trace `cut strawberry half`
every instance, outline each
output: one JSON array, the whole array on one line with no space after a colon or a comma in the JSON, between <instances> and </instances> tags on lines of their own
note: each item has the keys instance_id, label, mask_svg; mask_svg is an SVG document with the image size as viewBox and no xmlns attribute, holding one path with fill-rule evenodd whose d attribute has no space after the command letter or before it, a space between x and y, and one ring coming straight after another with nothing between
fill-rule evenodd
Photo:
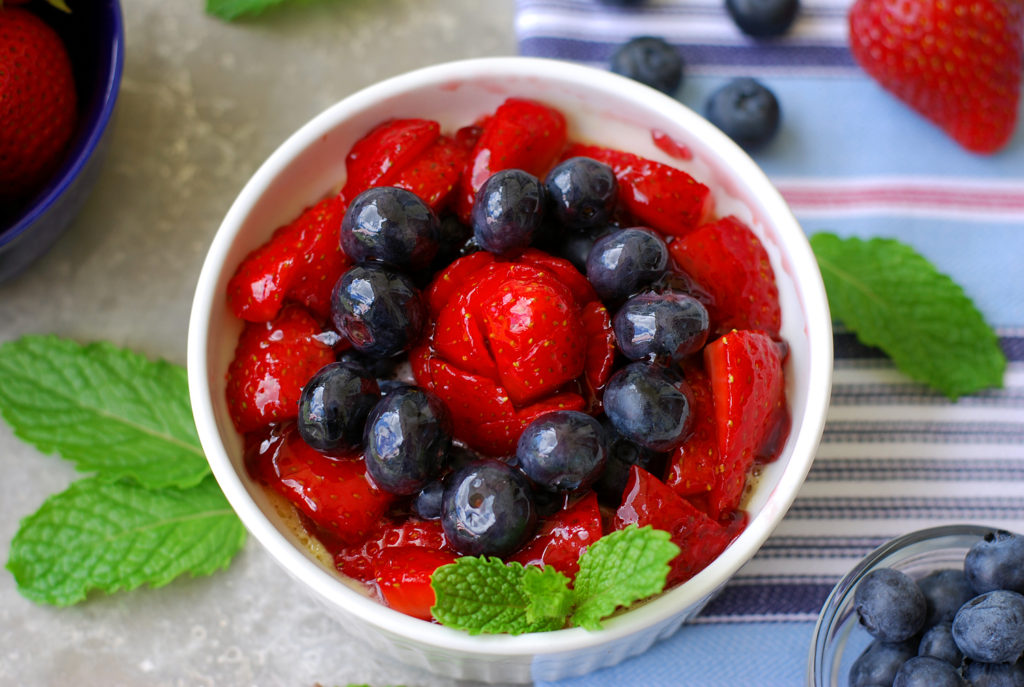
<instances>
[{"instance_id":1,"label":"cut strawberry half","mask_svg":"<svg viewBox=\"0 0 1024 687\"><path fill-rule=\"evenodd\" d=\"M346 157L346 182L342 189L341 196L348 204L360 193L374 186L385 186L422 153L430 147L440 136L440 125L431 120L413 118L389 120L378 125L355 143Z\"/></svg>"},{"instance_id":2,"label":"cut strawberry half","mask_svg":"<svg viewBox=\"0 0 1024 687\"><path fill-rule=\"evenodd\" d=\"M702 226L686 236L669 244L669 252L679 268L689 276L710 299L706 302L713 331L722 333L735 329L761 330L773 337L778 337L781 324L781 312L774 272L767 252L755 234L737 218L730 216Z\"/></svg>"},{"instance_id":3,"label":"cut strawberry half","mask_svg":"<svg viewBox=\"0 0 1024 687\"><path fill-rule=\"evenodd\" d=\"M422 520L415 517L400 521L385 520L377 531L370 535L366 541L353 546L340 546L333 554L335 565L341 573L363 582L369 582L374 579L375 573L374 565L383 550L397 547L422 548L434 551L451 551L444 533L440 520Z\"/></svg>"},{"instance_id":4,"label":"cut strawberry half","mask_svg":"<svg viewBox=\"0 0 1024 687\"><path fill-rule=\"evenodd\" d=\"M539 525L537 534L519 551L508 559L525 565L550 566L571 578L579 571L579 556L603 535L602 520L596 494L591 491L581 499L545 519Z\"/></svg>"},{"instance_id":5,"label":"cut strawberry half","mask_svg":"<svg viewBox=\"0 0 1024 687\"><path fill-rule=\"evenodd\" d=\"M667 579L667 587L686 580L702 570L723 552L731 541L742 531L745 520L740 516L726 527L711 519L651 474L637 466L632 465L623 496L623 500L614 517L614 530L622 529L631 523L641 527L649 525L657 529L669 532L672 541L682 550L670 563L670 572Z\"/></svg>"},{"instance_id":6,"label":"cut strawberry half","mask_svg":"<svg viewBox=\"0 0 1024 687\"><path fill-rule=\"evenodd\" d=\"M557 160L567 141L566 120L560 112L539 102L509 97L483 124L482 130L471 155L466 171L462 176L454 206L456 213L464 223L469 224L471 212L476 193L486 180L496 172L506 169L520 169L541 178Z\"/></svg>"},{"instance_id":7,"label":"cut strawberry half","mask_svg":"<svg viewBox=\"0 0 1024 687\"><path fill-rule=\"evenodd\" d=\"M447 206L469 160L469 151L453 139L441 136L406 166L400 169L389 185L406 189L418 195L435 213L439 213Z\"/></svg>"},{"instance_id":8,"label":"cut strawberry half","mask_svg":"<svg viewBox=\"0 0 1024 687\"><path fill-rule=\"evenodd\" d=\"M709 507L714 518L738 509L744 493L748 473L755 461L771 460L788 431L789 419L786 403L780 346L765 334L751 331L733 331L707 345L704 351L705 366L710 377L720 461L715 483L709 495Z\"/></svg>"},{"instance_id":9,"label":"cut strawberry half","mask_svg":"<svg viewBox=\"0 0 1024 687\"><path fill-rule=\"evenodd\" d=\"M429 621L432 617L431 610L436 600L431 584L432 576L436 569L444 565L454 563L458 556L452 552L438 551L417 547L406 546L384 549L375 562L375 581L382 598L390 608L413 617Z\"/></svg>"},{"instance_id":10,"label":"cut strawberry half","mask_svg":"<svg viewBox=\"0 0 1024 687\"><path fill-rule=\"evenodd\" d=\"M581 156L593 158L612 167L619 185L619 197L626 210L641 223L664 234L675 236L684 236L713 216L714 200L709 188L684 171L628 152L596 146L576 144L569 147L562 158Z\"/></svg>"},{"instance_id":11,"label":"cut strawberry half","mask_svg":"<svg viewBox=\"0 0 1024 687\"><path fill-rule=\"evenodd\" d=\"M335 359L334 351L315 337L322 331L316 320L300 306L288 305L271 322L248 322L243 329L227 372L226 398L230 417L239 433L244 433L260 429L269 424L295 418L302 386L322 367Z\"/></svg>"},{"instance_id":12,"label":"cut strawberry half","mask_svg":"<svg viewBox=\"0 0 1024 687\"><path fill-rule=\"evenodd\" d=\"M685 378L690 387L693 398L691 413L694 419L692 433L688 439L671 454L665 483L682 496L691 496L710 493L715 483L716 472L720 463L719 456L716 420L710 379L703 369L695 365L689 365L684 368Z\"/></svg>"}]
</instances>

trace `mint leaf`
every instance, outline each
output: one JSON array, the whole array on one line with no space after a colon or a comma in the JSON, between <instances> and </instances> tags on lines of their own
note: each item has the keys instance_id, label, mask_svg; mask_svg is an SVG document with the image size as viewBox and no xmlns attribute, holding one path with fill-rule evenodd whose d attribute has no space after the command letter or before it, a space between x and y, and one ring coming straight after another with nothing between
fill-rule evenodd
<instances>
[{"instance_id":1,"label":"mint leaf","mask_svg":"<svg viewBox=\"0 0 1024 687\"><path fill-rule=\"evenodd\" d=\"M523 584L525 572L522 565L514 562L506 565L500 558L467 556L457 559L454 563L439 567L431 577L436 601L431 610L434 617L443 625L466 631L473 635L483 633L498 633L517 634L558 629L564 625L564 618L538 617L537 608L532 613L534 620L530 619L531 600Z\"/></svg>"},{"instance_id":2,"label":"mint leaf","mask_svg":"<svg viewBox=\"0 0 1024 687\"><path fill-rule=\"evenodd\" d=\"M995 333L960 287L911 247L896 240L878 238L865 241L858 238L841 239L831 233L818 233L810 241L821 270L833 316L855 332L862 343L882 349L902 371L915 380L928 384L953 399L990 387L1001 387L1006 363Z\"/></svg>"},{"instance_id":3,"label":"mint leaf","mask_svg":"<svg viewBox=\"0 0 1024 687\"><path fill-rule=\"evenodd\" d=\"M569 578L551 566L542 568L530 565L525 568L522 580L523 589L529 601L526 611L528 622L557 622L557 626L561 628L572 609L574 597L569 585Z\"/></svg>"},{"instance_id":4,"label":"mint leaf","mask_svg":"<svg viewBox=\"0 0 1024 687\"><path fill-rule=\"evenodd\" d=\"M110 482L127 477L146 487L189 486L199 483L210 471L200 446L191 413L185 369L164 361L153 361L106 343L81 344L52 336L29 336L0 345L0 414L11 425L16 435L46 453L56 452L76 464L80 471L95 471Z\"/></svg>"},{"instance_id":5,"label":"mint leaf","mask_svg":"<svg viewBox=\"0 0 1024 687\"><path fill-rule=\"evenodd\" d=\"M36 513L24 519L12 542L7 567L14 575L21 594L34 601L63 606L83 600L91 589L109 592L133 589L145 583L157 588L184 573L206 575L225 567L245 541L245 531L211 476L192 488L149 490L127 482L112 483L96 478L85 478L74 483L65 491L49 498Z\"/></svg>"},{"instance_id":6,"label":"mint leaf","mask_svg":"<svg viewBox=\"0 0 1024 687\"><path fill-rule=\"evenodd\" d=\"M221 19L230 21L246 15L255 15L272 6L280 4L285 0L206 0L206 12Z\"/></svg>"},{"instance_id":7,"label":"mint leaf","mask_svg":"<svg viewBox=\"0 0 1024 687\"><path fill-rule=\"evenodd\" d=\"M601 629L600 620L612 614L616 609L661 592L664 588L669 571L669 563L681 550L671 541L669 533L646 526L642 528L631 525L624 529L605 535L586 550L580 557L580 568L574 580L574 592L576 599L576 609L570 620L571 625L593 630Z\"/></svg>"}]
</instances>

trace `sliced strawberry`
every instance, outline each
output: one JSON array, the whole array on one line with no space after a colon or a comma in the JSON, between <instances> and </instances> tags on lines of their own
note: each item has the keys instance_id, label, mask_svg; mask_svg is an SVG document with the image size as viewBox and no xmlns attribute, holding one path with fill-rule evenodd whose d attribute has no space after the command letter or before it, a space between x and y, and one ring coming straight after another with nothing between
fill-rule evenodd
<instances>
[{"instance_id":1,"label":"sliced strawberry","mask_svg":"<svg viewBox=\"0 0 1024 687\"><path fill-rule=\"evenodd\" d=\"M563 158L579 156L591 157L612 167L619 185L620 201L632 216L642 223L667 235L684 236L714 215L714 200L709 188L684 171L631 153L592 145L574 144L564 153Z\"/></svg>"},{"instance_id":2,"label":"sliced strawberry","mask_svg":"<svg viewBox=\"0 0 1024 687\"><path fill-rule=\"evenodd\" d=\"M413 617L428 621L432 618L431 609L435 603L435 595L431 585L431 579L434 572L438 567L453 563L459 557L454 553L407 546L384 549L375 563L375 578L377 586L384 601L390 608Z\"/></svg>"},{"instance_id":3,"label":"sliced strawberry","mask_svg":"<svg viewBox=\"0 0 1024 687\"><path fill-rule=\"evenodd\" d=\"M1003 148L1012 138L1018 115L1024 53L1024 3L1012 0L945 0L941 2L890 2L886 0L856 0L849 10L850 51L864 70L886 89L939 127L969 151L987 154Z\"/></svg>"},{"instance_id":4,"label":"sliced strawberry","mask_svg":"<svg viewBox=\"0 0 1024 687\"><path fill-rule=\"evenodd\" d=\"M695 281L702 290L711 297L707 304L713 332L723 333L733 329L761 330L773 337L778 337L781 321L781 314L775 277L767 252L757 237L748 227L735 217L730 216L702 226L690 234L669 244L669 251L679 268Z\"/></svg>"},{"instance_id":5,"label":"sliced strawberry","mask_svg":"<svg viewBox=\"0 0 1024 687\"><path fill-rule=\"evenodd\" d=\"M579 568L578 560L583 551L602 536L602 520L596 494L592 490L583 498L545 519L539 526L536 535L519 551L508 559L526 565L550 566L573 579Z\"/></svg>"},{"instance_id":6,"label":"sliced strawberry","mask_svg":"<svg viewBox=\"0 0 1024 687\"><path fill-rule=\"evenodd\" d=\"M400 169L389 185L406 189L416 194L435 212L440 212L446 207L469 159L469 151L453 139L442 135L429 147L404 167Z\"/></svg>"},{"instance_id":7,"label":"sliced strawberry","mask_svg":"<svg viewBox=\"0 0 1024 687\"><path fill-rule=\"evenodd\" d=\"M692 417L694 417L692 435L670 455L665 483L682 496L706 494L711 491L715 483L716 470L719 465L718 439L710 379L703 369L694 365L685 368L685 376L693 395Z\"/></svg>"},{"instance_id":8,"label":"sliced strawberry","mask_svg":"<svg viewBox=\"0 0 1024 687\"><path fill-rule=\"evenodd\" d=\"M488 342L482 327L481 318L477 317L472 306L473 290L464 290L459 292L437 317L434 329L433 346L439 355L467 372L481 375L495 381L499 378L498 368L488 346Z\"/></svg>"},{"instance_id":9,"label":"sliced strawberry","mask_svg":"<svg viewBox=\"0 0 1024 687\"><path fill-rule=\"evenodd\" d=\"M301 303L320 318L327 318L330 310L330 294L336 281L351 262L341 249L339 241L340 225L346 207L339 197L331 196L306 209L292 222L276 230L268 241L247 255L227 285L228 306L236 316L247 321L264 322L273 318L286 300Z\"/></svg>"},{"instance_id":10,"label":"sliced strawberry","mask_svg":"<svg viewBox=\"0 0 1024 687\"><path fill-rule=\"evenodd\" d=\"M566 143L566 120L560 112L539 102L509 97L483 124L482 132L474 148L466 171L462 177L453 207L463 222L468 224L476 192L491 175L503 169L520 169L541 178L557 160Z\"/></svg>"},{"instance_id":11,"label":"sliced strawberry","mask_svg":"<svg viewBox=\"0 0 1024 687\"><path fill-rule=\"evenodd\" d=\"M579 308L553 280L530 280L510 279L503 282L496 292L485 295L477 310L483 320L483 328L501 380L515 405L527 404L537 400L582 374L585 360L585 341Z\"/></svg>"},{"instance_id":12,"label":"sliced strawberry","mask_svg":"<svg viewBox=\"0 0 1024 687\"><path fill-rule=\"evenodd\" d=\"M460 429L465 429L479 423L494 421L507 417L516 412L506 390L495 382L484 377L467 372L438 357L431 357L429 368L434 392L442 398L453 415L457 436Z\"/></svg>"},{"instance_id":13,"label":"sliced strawberry","mask_svg":"<svg viewBox=\"0 0 1024 687\"><path fill-rule=\"evenodd\" d=\"M436 318L450 298L458 291L464 289L471 276L484 266L494 262L495 258L493 254L485 251L479 251L459 258L452 262L442 271L435 276L426 292L426 299L432 317Z\"/></svg>"},{"instance_id":14,"label":"sliced strawberry","mask_svg":"<svg viewBox=\"0 0 1024 687\"><path fill-rule=\"evenodd\" d=\"M269 322L246 323L238 342L233 359L228 367L226 393L229 413L237 430L242 433L259 429L270 423L291 419L296 416L301 389L308 379L322 367L335 359L334 351L315 337L321 330L315 319L300 306L290 305L282 309L276 318Z\"/></svg>"},{"instance_id":15,"label":"sliced strawberry","mask_svg":"<svg viewBox=\"0 0 1024 687\"><path fill-rule=\"evenodd\" d=\"M782 360L778 344L763 333L750 331L733 331L707 345L704 351L704 363L710 378L721 465L709 497L709 505L714 518L738 509L744 492L748 472L756 460L768 460L779 447L780 422L788 432L788 413L786 405Z\"/></svg>"},{"instance_id":16,"label":"sliced strawberry","mask_svg":"<svg viewBox=\"0 0 1024 687\"><path fill-rule=\"evenodd\" d=\"M583 309L581 317L586 345L584 372L586 381L590 391L596 395L604 386L610 377L617 350L614 331L609 313L601 301L590 301Z\"/></svg>"},{"instance_id":17,"label":"sliced strawberry","mask_svg":"<svg viewBox=\"0 0 1024 687\"><path fill-rule=\"evenodd\" d=\"M745 521L739 518L728 526L723 526L703 513L650 473L637 466L631 466L622 502L616 513L613 525L614 529L621 529L630 524L635 524L641 527L648 525L670 533L672 541L680 547L681 551L671 563L666 585L672 585L686 580L701 571L721 553L743 528Z\"/></svg>"},{"instance_id":18,"label":"sliced strawberry","mask_svg":"<svg viewBox=\"0 0 1024 687\"><path fill-rule=\"evenodd\" d=\"M368 479L363 459L357 454L336 458L327 456L309 447L292 427L280 442L250 463L250 468L258 479L285 497L313 524L344 544L354 545L363 541L380 527L381 519L393 501L393 496L379 489Z\"/></svg>"},{"instance_id":19,"label":"sliced strawberry","mask_svg":"<svg viewBox=\"0 0 1024 687\"><path fill-rule=\"evenodd\" d=\"M334 551L334 563L341 573L363 582L371 582L374 577L374 562L385 549L400 547L416 547L436 551L450 551L440 520L422 520L415 517L400 521L386 519L380 528L365 541L352 546L343 546Z\"/></svg>"},{"instance_id":20,"label":"sliced strawberry","mask_svg":"<svg viewBox=\"0 0 1024 687\"><path fill-rule=\"evenodd\" d=\"M392 119L379 124L354 144L346 158L347 179L340 195L349 203L360 193L371 187L387 185L406 167L440 137L440 126L436 121L421 119Z\"/></svg>"}]
</instances>

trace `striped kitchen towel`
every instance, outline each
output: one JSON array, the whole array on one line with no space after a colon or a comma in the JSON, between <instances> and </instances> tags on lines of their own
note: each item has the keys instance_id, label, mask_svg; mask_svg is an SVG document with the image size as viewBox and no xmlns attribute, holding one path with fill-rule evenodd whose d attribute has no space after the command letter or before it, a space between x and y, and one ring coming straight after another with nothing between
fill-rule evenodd
<instances>
[{"instance_id":1,"label":"striped kitchen towel","mask_svg":"<svg viewBox=\"0 0 1024 687\"><path fill-rule=\"evenodd\" d=\"M1009 360L1004 389L982 392L954 403L901 375L880 352L860 345L852 335L837 328L834 388L828 420L813 468L787 517L761 550L695 621L639 658L583 678L544 685L615 685L790 686L803 684L814 619L833 584L864 555L889 538L926 526L969 521L1024 532L1024 124L1004 151L990 157L970 154L882 89L856 66L847 47L847 0L804 0L796 23L785 37L761 42L743 35L726 14L722 0L652 0L630 8L589 0L517 0L516 30L521 52L604 67L615 48L635 35L658 35L677 47L686 62L686 77L675 97L699 112L708 94L733 76L754 76L775 92L783 111L783 125L776 139L753 155L789 202L808 234L827 230L843 236L892 237L909 243L962 285L996 330Z\"/></svg>"}]
</instances>

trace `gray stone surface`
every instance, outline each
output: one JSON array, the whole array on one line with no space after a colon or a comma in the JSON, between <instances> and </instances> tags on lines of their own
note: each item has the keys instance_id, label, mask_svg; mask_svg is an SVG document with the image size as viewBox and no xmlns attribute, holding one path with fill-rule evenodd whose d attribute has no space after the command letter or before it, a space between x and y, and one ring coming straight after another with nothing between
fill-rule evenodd
<instances>
[{"instance_id":1,"label":"gray stone surface","mask_svg":"<svg viewBox=\"0 0 1024 687\"><path fill-rule=\"evenodd\" d=\"M257 19L228 24L203 14L202 0L125 0L127 62L108 156L99 184L65 237L23 276L0 286L0 342L29 333L55 333L84 341L102 339L183 365L186 353L186 329L193 289L207 246L227 208L250 174L291 131L330 104L370 83L420 66L459 58L514 54L513 0L296 0ZM96 597L66 610L36 605L19 596L10 572L0 570L0 685L148 686L196 685L325 686L367 682L373 685L443 685L451 682L376 661L354 634L329 618L287 579L252 539L227 571L203 579L180 579L163 588ZM76 477L72 467L21 442L0 422L0 538L4 558L19 521Z\"/></svg>"}]
</instances>

